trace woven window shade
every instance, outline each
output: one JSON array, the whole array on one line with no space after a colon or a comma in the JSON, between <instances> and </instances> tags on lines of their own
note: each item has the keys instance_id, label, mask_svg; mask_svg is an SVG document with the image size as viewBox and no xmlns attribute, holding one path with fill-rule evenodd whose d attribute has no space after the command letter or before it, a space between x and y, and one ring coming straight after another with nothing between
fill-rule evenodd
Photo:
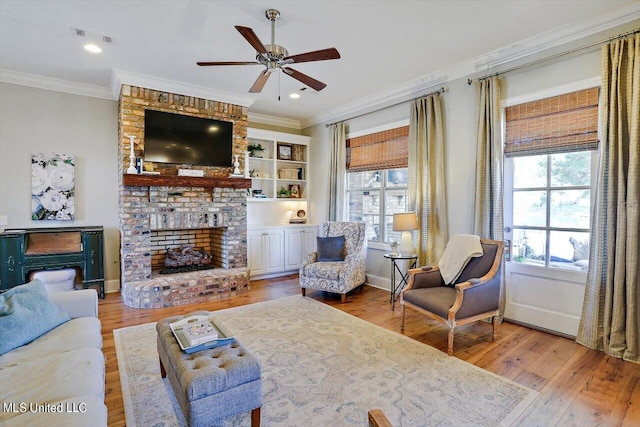
<instances>
[{"instance_id":1,"label":"woven window shade","mask_svg":"<svg viewBox=\"0 0 640 427\"><path fill-rule=\"evenodd\" d=\"M599 89L596 87L509 107L505 109L506 121L506 138L504 152L507 157L575 151L593 150L598 148L598 103Z\"/></svg>"},{"instance_id":2,"label":"woven window shade","mask_svg":"<svg viewBox=\"0 0 640 427\"><path fill-rule=\"evenodd\" d=\"M398 168L403 168L408 166L408 139L409 127L406 126L375 133L347 139L346 167L348 171L352 172L378 170Z\"/></svg>"}]
</instances>

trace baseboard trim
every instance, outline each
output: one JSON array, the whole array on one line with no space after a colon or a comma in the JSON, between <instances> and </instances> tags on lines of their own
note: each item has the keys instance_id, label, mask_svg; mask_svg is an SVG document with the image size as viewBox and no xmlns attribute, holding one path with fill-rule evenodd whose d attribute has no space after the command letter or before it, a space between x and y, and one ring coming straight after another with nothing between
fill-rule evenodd
<instances>
[{"instance_id":1,"label":"baseboard trim","mask_svg":"<svg viewBox=\"0 0 640 427\"><path fill-rule=\"evenodd\" d=\"M389 292L391 287L390 279L387 277L383 277L375 275L367 274L365 283L370 286Z\"/></svg>"},{"instance_id":2,"label":"baseboard trim","mask_svg":"<svg viewBox=\"0 0 640 427\"><path fill-rule=\"evenodd\" d=\"M105 281L105 293L115 293L120 291L120 284L119 280L107 280L109 281Z\"/></svg>"}]
</instances>

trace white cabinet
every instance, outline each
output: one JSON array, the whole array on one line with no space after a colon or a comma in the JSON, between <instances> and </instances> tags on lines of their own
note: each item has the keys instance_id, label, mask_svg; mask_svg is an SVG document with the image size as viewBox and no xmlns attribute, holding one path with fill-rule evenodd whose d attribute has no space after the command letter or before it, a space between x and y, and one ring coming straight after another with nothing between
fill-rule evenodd
<instances>
[{"instance_id":1,"label":"white cabinet","mask_svg":"<svg viewBox=\"0 0 640 427\"><path fill-rule=\"evenodd\" d=\"M247 234L247 243L248 265L251 278L266 276L271 277L287 274L297 271L307 253L316 251L316 238L318 234L318 227L314 225L282 225L280 226L272 226L249 228Z\"/></svg>"},{"instance_id":2,"label":"white cabinet","mask_svg":"<svg viewBox=\"0 0 640 427\"><path fill-rule=\"evenodd\" d=\"M285 228L285 237L284 270L297 270L307 254L316 250L316 239L318 234L316 226L311 226L307 227Z\"/></svg>"},{"instance_id":3,"label":"white cabinet","mask_svg":"<svg viewBox=\"0 0 640 427\"><path fill-rule=\"evenodd\" d=\"M284 270L284 234L282 229L254 229L247 232L247 242L248 264L251 276L256 276L280 272Z\"/></svg>"},{"instance_id":4,"label":"white cabinet","mask_svg":"<svg viewBox=\"0 0 640 427\"><path fill-rule=\"evenodd\" d=\"M252 197L248 200L297 200L306 199L309 191L308 145L311 137L286 133L249 128L247 132L248 138L248 146L260 146L264 150L254 152L254 156L249 157L249 169L252 182Z\"/></svg>"}]
</instances>

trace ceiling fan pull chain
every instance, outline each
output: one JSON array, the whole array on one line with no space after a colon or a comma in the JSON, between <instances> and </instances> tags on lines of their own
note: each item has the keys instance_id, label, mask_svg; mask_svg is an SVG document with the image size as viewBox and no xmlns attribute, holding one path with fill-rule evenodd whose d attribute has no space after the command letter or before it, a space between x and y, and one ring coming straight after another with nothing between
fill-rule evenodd
<instances>
[{"instance_id":1,"label":"ceiling fan pull chain","mask_svg":"<svg viewBox=\"0 0 640 427\"><path fill-rule=\"evenodd\" d=\"M281 99L280 95L281 93L281 74L282 73L278 72L278 101L282 100Z\"/></svg>"}]
</instances>

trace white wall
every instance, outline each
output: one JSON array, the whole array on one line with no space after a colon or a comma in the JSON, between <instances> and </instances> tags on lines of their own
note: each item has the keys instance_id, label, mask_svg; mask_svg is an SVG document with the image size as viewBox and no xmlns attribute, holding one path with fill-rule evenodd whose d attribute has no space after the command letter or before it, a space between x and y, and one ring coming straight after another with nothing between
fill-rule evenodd
<instances>
[{"instance_id":1,"label":"white wall","mask_svg":"<svg viewBox=\"0 0 640 427\"><path fill-rule=\"evenodd\" d=\"M8 228L29 228L75 226L103 226L105 230L105 277L110 286L119 282L119 250L117 172L117 102L4 83L0 83L0 215L8 215ZM72 221L31 221L31 153L56 152L75 156L76 204L76 219Z\"/></svg>"},{"instance_id":2,"label":"white wall","mask_svg":"<svg viewBox=\"0 0 640 427\"><path fill-rule=\"evenodd\" d=\"M465 77L434 87L433 91L444 85L446 92L442 96L444 109L445 129L445 161L449 234L471 233L474 197L475 161L476 157L474 111L474 91ZM598 47L520 70L501 75L502 93L504 99L537 92L600 76L601 55ZM314 182L328 182L329 146L329 132L323 124L303 129L303 134L311 136L310 159L314 173ZM409 117L409 103L396 106L346 121L350 132L371 128L404 119ZM389 288L389 260L382 257L384 250L369 248L367 260L367 279L370 284ZM320 223L327 219L328 188L320 186L311 196L309 202L314 222ZM573 43L573 46L581 46L637 28L640 23L634 22L621 27L611 29L604 33ZM569 50L571 46L558 49Z\"/></svg>"}]
</instances>

